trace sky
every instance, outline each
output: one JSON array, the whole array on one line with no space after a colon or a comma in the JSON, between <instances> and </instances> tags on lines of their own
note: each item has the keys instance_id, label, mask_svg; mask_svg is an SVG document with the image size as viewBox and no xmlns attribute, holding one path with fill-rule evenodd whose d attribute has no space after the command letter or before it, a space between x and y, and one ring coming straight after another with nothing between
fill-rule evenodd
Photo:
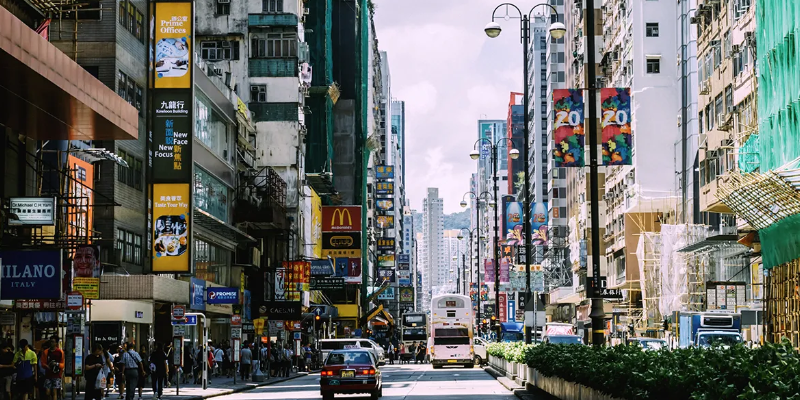
<instances>
[{"instance_id":1,"label":"sky","mask_svg":"<svg viewBox=\"0 0 800 400\"><path fill-rule=\"evenodd\" d=\"M461 212L460 201L469 188L469 180L478 164L468 156L477 139L477 120L482 119L506 119L510 93L523 91L523 58L518 19L498 21L504 29L497 39L489 39L482 29L491 20L492 12L503 1L491 0L373 0L375 4L375 23L380 50L387 52L391 77L392 99L406 102L406 185L411 207L421 212L428 187L437 187L444 202L444 213ZM517 4L529 8L539 2ZM497 15L506 15L501 7Z\"/></svg>"}]
</instances>

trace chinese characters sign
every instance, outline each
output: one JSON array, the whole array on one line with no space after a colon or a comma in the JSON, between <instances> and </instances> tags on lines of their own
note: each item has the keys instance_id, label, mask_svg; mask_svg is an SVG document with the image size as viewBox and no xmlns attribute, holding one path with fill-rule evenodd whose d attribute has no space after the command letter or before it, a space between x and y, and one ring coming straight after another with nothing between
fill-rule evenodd
<instances>
[{"instance_id":1,"label":"chinese characters sign","mask_svg":"<svg viewBox=\"0 0 800 400\"><path fill-rule=\"evenodd\" d=\"M154 115L152 143L153 178L154 182L161 183L190 182L192 167L192 112L193 106L191 90L159 90L154 94Z\"/></svg>"},{"instance_id":2,"label":"chinese characters sign","mask_svg":"<svg viewBox=\"0 0 800 400\"><path fill-rule=\"evenodd\" d=\"M394 191L393 182L379 182L375 184L376 186L376 193L379 195L393 195Z\"/></svg>"},{"instance_id":3,"label":"chinese characters sign","mask_svg":"<svg viewBox=\"0 0 800 400\"><path fill-rule=\"evenodd\" d=\"M153 189L153 249L152 272L166 272L185 273L191 271L191 259L189 254L190 226L189 212L190 196L190 184L154 184Z\"/></svg>"},{"instance_id":4,"label":"chinese characters sign","mask_svg":"<svg viewBox=\"0 0 800 400\"><path fill-rule=\"evenodd\" d=\"M393 179L394 177L394 166L379 165L377 166L376 167L376 178L379 179Z\"/></svg>"},{"instance_id":5,"label":"chinese characters sign","mask_svg":"<svg viewBox=\"0 0 800 400\"><path fill-rule=\"evenodd\" d=\"M286 300L291 301L301 301L301 293L309 290L310 280L311 266L310 262L302 261L295 261L293 262L284 262L283 266L285 270L285 292Z\"/></svg>"}]
</instances>

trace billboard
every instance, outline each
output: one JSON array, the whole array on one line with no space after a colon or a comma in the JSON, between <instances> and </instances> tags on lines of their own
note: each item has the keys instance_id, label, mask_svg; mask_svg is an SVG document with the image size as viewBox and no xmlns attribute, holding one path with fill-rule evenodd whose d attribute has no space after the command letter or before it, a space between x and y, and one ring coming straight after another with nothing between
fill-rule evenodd
<instances>
[{"instance_id":1,"label":"billboard","mask_svg":"<svg viewBox=\"0 0 800 400\"><path fill-rule=\"evenodd\" d=\"M394 177L394 166L378 165L374 168L376 168L376 178L379 179L393 179Z\"/></svg>"},{"instance_id":2,"label":"billboard","mask_svg":"<svg viewBox=\"0 0 800 400\"><path fill-rule=\"evenodd\" d=\"M289 301L300 301L302 296L302 292L309 291L311 271L311 263L307 261L294 261L290 262L283 262L283 269L285 270L284 285L285 299Z\"/></svg>"},{"instance_id":3,"label":"billboard","mask_svg":"<svg viewBox=\"0 0 800 400\"><path fill-rule=\"evenodd\" d=\"M531 240L533 245L543 245L547 243L548 223L547 202L536 202L531 204L531 219L530 224Z\"/></svg>"},{"instance_id":4,"label":"billboard","mask_svg":"<svg viewBox=\"0 0 800 400\"><path fill-rule=\"evenodd\" d=\"M190 245L190 188L189 184L153 184L153 246L152 271L162 273L166 272L175 273L187 273L191 271Z\"/></svg>"},{"instance_id":5,"label":"billboard","mask_svg":"<svg viewBox=\"0 0 800 400\"><path fill-rule=\"evenodd\" d=\"M37 299L52 299L59 300L62 296L62 250L49 250L47 251L6 251L0 252L0 268L1 272L0 287L0 299L6 300L29 299L33 297Z\"/></svg>"},{"instance_id":6,"label":"billboard","mask_svg":"<svg viewBox=\"0 0 800 400\"><path fill-rule=\"evenodd\" d=\"M93 199L94 165L68 154L69 174L74 178L70 181L71 185L69 193L72 198L70 202L75 209L67 218L67 231L69 237L85 237L91 240L91 232L93 224Z\"/></svg>"},{"instance_id":7,"label":"billboard","mask_svg":"<svg viewBox=\"0 0 800 400\"><path fill-rule=\"evenodd\" d=\"M194 104L191 89L173 89L169 90L158 90L154 92L153 103L152 167L155 172L152 180L157 183L166 183L189 182L192 177L192 138L194 125L192 112Z\"/></svg>"},{"instance_id":8,"label":"billboard","mask_svg":"<svg viewBox=\"0 0 800 400\"><path fill-rule=\"evenodd\" d=\"M632 117L630 88L604 88L600 89L602 141L602 157L603 165L632 165L632 129L631 125Z\"/></svg>"},{"instance_id":9,"label":"billboard","mask_svg":"<svg viewBox=\"0 0 800 400\"><path fill-rule=\"evenodd\" d=\"M29 197L15 197L9 199L10 209L11 213L16 215L17 219L9 219L9 225L36 225L51 226L55 224L56 206L56 199L52 197L37 198Z\"/></svg>"},{"instance_id":10,"label":"billboard","mask_svg":"<svg viewBox=\"0 0 800 400\"><path fill-rule=\"evenodd\" d=\"M313 188L311 190L311 239L313 252L313 256L317 258L322 258L323 241L322 240L322 200Z\"/></svg>"},{"instance_id":11,"label":"billboard","mask_svg":"<svg viewBox=\"0 0 800 400\"><path fill-rule=\"evenodd\" d=\"M376 184L375 182L376 190L376 194L381 195L393 195L394 193L394 187L393 182L377 182Z\"/></svg>"},{"instance_id":12,"label":"billboard","mask_svg":"<svg viewBox=\"0 0 800 400\"><path fill-rule=\"evenodd\" d=\"M389 238L383 237L385 238L381 238L377 239L377 250L379 250L394 251L396 246L395 242L395 238Z\"/></svg>"},{"instance_id":13,"label":"billboard","mask_svg":"<svg viewBox=\"0 0 800 400\"><path fill-rule=\"evenodd\" d=\"M399 288L399 293L400 301L403 302L413 302L414 300L414 293L413 288L406 287L403 287Z\"/></svg>"},{"instance_id":14,"label":"billboard","mask_svg":"<svg viewBox=\"0 0 800 400\"><path fill-rule=\"evenodd\" d=\"M384 216L376 216L376 221L378 228L385 229L393 229L394 227L394 216L390 215L386 215Z\"/></svg>"},{"instance_id":15,"label":"billboard","mask_svg":"<svg viewBox=\"0 0 800 400\"><path fill-rule=\"evenodd\" d=\"M193 18L192 2L158 2L155 9L155 88L192 88L191 72L192 66Z\"/></svg>"},{"instance_id":16,"label":"billboard","mask_svg":"<svg viewBox=\"0 0 800 400\"><path fill-rule=\"evenodd\" d=\"M239 292L238 288L232 287L208 287L206 300L207 304L239 304Z\"/></svg>"},{"instance_id":17,"label":"billboard","mask_svg":"<svg viewBox=\"0 0 800 400\"><path fill-rule=\"evenodd\" d=\"M322 206L322 232L360 232L362 227L361 224L361 206Z\"/></svg>"},{"instance_id":18,"label":"billboard","mask_svg":"<svg viewBox=\"0 0 800 400\"><path fill-rule=\"evenodd\" d=\"M554 155L555 167L585 167L584 149L585 145L584 122L584 103L582 89L553 89L554 119L554 132L555 148Z\"/></svg>"},{"instance_id":19,"label":"billboard","mask_svg":"<svg viewBox=\"0 0 800 400\"><path fill-rule=\"evenodd\" d=\"M394 211L394 200L392 199L375 199L376 209L380 212L389 212Z\"/></svg>"}]
</instances>

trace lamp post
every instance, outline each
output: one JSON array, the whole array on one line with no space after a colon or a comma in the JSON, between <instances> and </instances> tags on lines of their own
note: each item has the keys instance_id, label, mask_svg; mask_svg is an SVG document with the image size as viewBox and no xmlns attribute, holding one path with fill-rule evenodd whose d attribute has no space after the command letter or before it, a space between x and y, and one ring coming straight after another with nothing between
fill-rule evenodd
<instances>
[{"instance_id":1,"label":"lamp post","mask_svg":"<svg viewBox=\"0 0 800 400\"><path fill-rule=\"evenodd\" d=\"M470 283L474 282L472 272L471 262L473 251L472 244L473 236L473 232L480 231L479 226L471 230L468 230L469 238L469 249L468 253L470 257L469 280ZM464 294L467 295L469 294L466 276L464 278ZM465 229L462 228L459 233L457 237L458 240L463 240L464 236L462 233ZM464 269L468 265L465 258L463 261ZM464 207L467 205L463 201ZM476 247L480 246L478 242ZM466 275L466 272L463 273Z\"/></svg>"},{"instance_id":2,"label":"lamp post","mask_svg":"<svg viewBox=\"0 0 800 400\"><path fill-rule=\"evenodd\" d=\"M480 264L481 260L480 255L480 241L486 238L480 233L480 203L482 202L481 198L485 195L491 195L487 190L478 195L471 191L466 193L462 196L462 200L459 205L463 208L467 207L467 202L463 199L468 195L475 200L476 204L475 208L476 212L476 226L473 230L477 231L476 234L477 239L476 244L476 264L477 300L476 322L480 323L481 309L481 299L480 292L481 288L480 279ZM472 236L473 231L470 231L470 239Z\"/></svg>"},{"instance_id":3,"label":"lamp post","mask_svg":"<svg viewBox=\"0 0 800 400\"><path fill-rule=\"evenodd\" d=\"M544 3L532 7L528 14L523 14L518 7L510 3L504 3L497 6L492 14L492 20L484 29L489 38L497 38L501 32L501 28L494 18L517 18L521 20L520 27L522 36L524 68L524 92L523 97L524 119L524 144L523 148L524 166L524 203L523 207L524 235L526 262L526 304L531 301L530 274L531 248L530 217L531 206L529 180L530 145L529 140L529 103L528 66L528 53L530 45L530 17L535 8L541 6L549 7L553 12L552 19L554 19L549 28L550 35L556 39L562 38L566 32L566 28L563 23L558 22L557 18L558 12L552 5ZM525 329L525 344L531 344L531 330L527 323ZM505 6L505 15L496 17L497 10ZM507 13L512 8L517 11L519 17L512 16ZM586 19L593 20L591 14ZM594 37L590 36L589 42L593 41ZM594 0L585 0L589 3ZM589 51L594 51L591 46ZM593 218L597 215L593 214Z\"/></svg>"},{"instance_id":4,"label":"lamp post","mask_svg":"<svg viewBox=\"0 0 800 400\"><path fill-rule=\"evenodd\" d=\"M498 201L498 192L497 159L497 148L500 142L506 141L510 142L512 147L508 155L513 160L519 158L519 151L513 147L513 143L512 139L505 137L501 137L495 142L485 138L480 138L475 142L473 151L469 155L474 160L480 159L480 153L477 149L478 143L485 142L491 145L493 177L494 207L494 257L495 279L495 315L499 317L499 309L500 305L499 300L500 286L499 265L500 261L499 248L499 234L498 211L499 206ZM499 334L496 340L500 341Z\"/></svg>"}]
</instances>

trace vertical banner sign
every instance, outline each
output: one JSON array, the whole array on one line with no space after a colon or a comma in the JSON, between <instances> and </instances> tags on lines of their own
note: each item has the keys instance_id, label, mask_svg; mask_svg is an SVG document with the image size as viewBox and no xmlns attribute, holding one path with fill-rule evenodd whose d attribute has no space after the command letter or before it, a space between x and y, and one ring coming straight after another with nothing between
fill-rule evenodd
<instances>
[{"instance_id":1,"label":"vertical banner sign","mask_svg":"<svg viewBox=\"0 0 800 400\"><path fill-rule=\"evenodd\" d=\"M555 167L585 167L584 149L585 145L584 124L584 105L583 94L580 89L555 89L553 93L554 115Z\"/></svg>"},{"instance_id":2,"label":"vertical banner sign","mask_svg":"<svg viewBox=\"0 0 800 400\"><path fill-rule=\"evenodd\" d=\"M547 209L547 202L536 202L531 204L531 210L530 214L531 218L531 230L530 228L531 236L532 245L543 245L547 243L548 229L547 220L548 216Z\"/></svg>"},{"instance_id":3,"label":"vertical banner sign","mask_svg":"<svg viewBox=\"0 0 800 400\"><path fill-rule=\"evenodd\" d=\"M152 271L156 272L187 273L191 271L191 261L189 248L190 240L190 220L189 216L190 192L190 184L153 184L153 218L154 222L153 235L153 248Z\"/></svg>"},{"instance_id":4,"label":"vertical banner sign","mask_svg":"<svg viewBox=\"0 0 800 400\"><path fill-rule=\"evenodd\" d=\"M499 293L498 298L499 298L498 313L498 318L499 322L508 322L507 317L507 293Z\"/></svg>"},{"instance_id":5,"label":"vertical banner sign","mask_svg":"<svg viewBox=\"0 0 800 400\"><path fill-rule=\"evenodd\" d=\"M68 155L69 173L73 178L69 192L72 198L70 202L78 212L72 212L68 217L68 225L67 229L69 237L85 237L91 240L91 235L93 216L93 200L94 166L89 163L71 155Z\"/></svg>"},{"instance_id":6,"label":"vertical banner sign","mask_svg":"<svg viewBox=\"0 0 800 400\"><path fill-rule=\"evenodd\" d=\"M484 282L493 284L495 279L495 272L494 263L492 259L486 259L488 260L484 260Z\"/></svg>"},{"instance_id":7,"label":"vertical banner sign","mask_svg":"<svg viewBox=\"0 0 800 400\"><path fill-rule=\"evenodd\" d=\"M600 93L601 103L602 153L603 165L632 165L632 142L630 88L602 88Z\"/></svg>"},{"instance_id":8,"label":"vertical banner sign","mask_svg":"<svg viewBox=\"0 0 800 400\"><path fill-rule=\"evenodd\" d=\"M524 245L522 238L523 229L522 214L523 206L522 202L508 201L504 197L503 222L503 232L505 232L505 236L504 240L507 245Z\"/></svg>"},{"instance_id":9,"label":"vertical banner sign","mask_svg":"<svg viewBox=\"0 0 800 400\"><path fill-rule=\"evenodd\" d=\"M155 29L155 88L192 88L192 55L193 11L191 2L160 2L156 4Z\"/></svg>"}]
</instances>

